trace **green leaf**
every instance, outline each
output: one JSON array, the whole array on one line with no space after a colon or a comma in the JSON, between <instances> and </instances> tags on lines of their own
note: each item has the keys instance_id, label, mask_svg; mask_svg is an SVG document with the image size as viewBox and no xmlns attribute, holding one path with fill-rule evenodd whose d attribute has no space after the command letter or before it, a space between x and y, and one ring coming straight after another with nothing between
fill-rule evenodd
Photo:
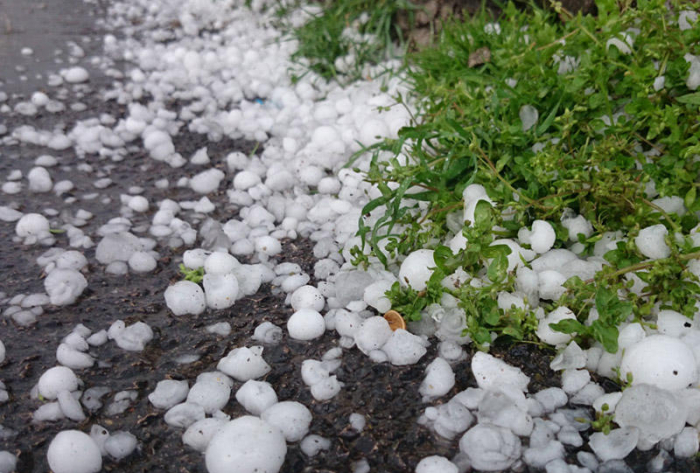
<instances>
[{"instance_id":1,"label":"green leaf","mask_svg":"<svg viewBox=\"0 0 700 473\"><path fill-rule=\"evenodd\" d=\"M684 198L684 203L686 208L690 209L695 201L696 199L697 192L697 188L694 186L690 188L690 189L686 194Z\"/></svg>"},{"instance_id":2,"label":"green leaf","mask_svg":"<svg viewBox=\"0 0 700 473\"><path fill-rule=\"evenodd\" d=\"M678 102L686 104L696 105L700 106L700 92L696 92L677 97L676 99Z\"/></svg>"},{"instance_id":3,"label":"green leaf","mask_svg":"<svg viewBox=\"0 0 700 473\"><path fill-rule=\"evenodd\" d=\"M598 319L591 324L592 334L595 339L600 342L609 353L617 353L618 349L618 339L619 333L617 327L604 324Z\"/></svg>"},{"instance_id":4,"label":"green leaf","mask_svg":"<svg viewBox=\"0 0 700 473\"><path fill-rule=\"evenodd\" d=\"M500 254L493 259L487 270L487 275L490 280L495 283L499 283L505 279L507 275L508 261L507 256Z\"/></svg>"}]
</instances>

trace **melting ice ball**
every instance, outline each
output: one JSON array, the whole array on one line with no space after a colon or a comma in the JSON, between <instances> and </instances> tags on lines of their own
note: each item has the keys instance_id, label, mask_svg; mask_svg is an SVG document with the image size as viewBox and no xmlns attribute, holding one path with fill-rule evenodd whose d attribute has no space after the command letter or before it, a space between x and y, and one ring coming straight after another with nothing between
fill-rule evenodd
<instances>
[{"instance_id":1,"label":"melting ice ball","mask_svg":"<svg viewBox=\"0 0 700 473\"><path fill-rule=\"evenodd\" d=\"M50 467L54 473L96 473L101 470L102 464L102 457L97 443L88 435L80 431L74 430L66 430L58 433L51 443L48 450L47 455L48 462Z\"/></svg>"},{"instance_id":2,"label":"melting ice ball","mask_svg":"<svg viewBox=\"0 0 700 473\"><path fill-rule=\"evenodd\" d=\"M399 281L404 286L409 286L418 291L426 289L428 281L432 275L433 270L436 266L434 259L434 250L422 249L410 254L403 262L400 268L399 275Z\"/></svg>"},{"instance_id":3,"label":"melting ice ball","mask_svg":"<svg viewBox=\"0 0 700 473\"><path fill-rule=\"evenodd\" d=\"M632 376L634 385L641 384L650 384L663 389L676 390L685 388L697 380L697 367L695 357L689 347L679 339L663 335L652 335L645 338L625 350L620 366L622 379L626 379L629 372Z\"/></svg>"},{"instance_id":4,"label":"melting ice ball","mask_svg":"<svg viewBox=\"0 0 700 473\"><path fill-rule=\"evenodd\" d=\"M285 459L287 447L284 436L279 429L256 417L248 416L243 416L228 423L212 438L206 451L205 458L206 466L209 473L228 473L234 471L238 473L275 473L279 471Z\"/></svg>"}]
</instances>

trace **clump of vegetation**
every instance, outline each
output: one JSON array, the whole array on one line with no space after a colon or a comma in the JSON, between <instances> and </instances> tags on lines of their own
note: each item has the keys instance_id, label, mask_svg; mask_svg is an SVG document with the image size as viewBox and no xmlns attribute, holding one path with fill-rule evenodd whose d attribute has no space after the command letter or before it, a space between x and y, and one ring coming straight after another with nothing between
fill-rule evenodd
<instances>
[{"instance_id":1,"label":"clump of vegetation","mask_svg":"<svg viewBox=\"0 0 700 473\"><path fill-rule=\"evenodd\" d=\"M302 63L305 67L326 79L345 77L348 81L361 77L365 66L375 64L388 58L402 55L405 51L404 35L397 22L398 14L404 15L411 22L417 8L410 0L344 0L323 2L321 10L313 13L311 19L303 25L292 30L291 36L299 42L299 46L292 58ZM287 10L280 10L280 15L284 15Z\"/></svg>"},{"instance_id":2,"label":"clump of vegetation","mask_svg":"<svg viewBox=\"0 0 700 473\"><path fill-rule=\"evenodd\" d=\"M179 268L184 278L184 280L193 282L197 284L201 283L203 279L204 275L204 268L200 267L196 269L191 269L187 268L184 264L180 264Z\"/></svg>"},{"instance_id":3,"label":"clump of vegetation","mask_svg":"<svg viewBox=\"0 0 700 473\"><path fill-rule=\"evenodd\" d=\"M570 16L558 9L566 21L557 21L555 13L532 7L523 12L510 3L496 19L485 9L469 21L446 25L434 47L412 55L409 77L418 111L414 124L401 130L397 140L388 139L369 148L374 157L366 177L382 194L364 207L359 234L374 256L385 265L421 247L435 248L437 269L426 290L420 293L397 286L388 293L394 303L406 311L409 319L420 318L420 311L446 293L458 298L467 315L468 332L477 343L489 344L492 332L520 340L532 338L537 323L530 311L498 309L493 299L500 291L514 291L514 278L507 271L506 258L510 250L503 245L491 246L495 238L517 238L518 229L540 219L552 222L557 234L556 248L572 244L560 218L573 213L584 216L593 225L593 235L571 235L583 257L591 255L597 241L617 231L618 247L604 256L609 264L591 280L569 279L563 296L545 310L566 304L578 317L555 325L555 329L601 342L609 352L617 349L617 325L631 317L642 322L656 304L693 316L700 291L697 278L687 265L700 254L689 232L698 225L700 156L700 96L688 79L693 56L700 52L700 27L679 28L679 12L694 8L679 1L646 0L628 1L599 0L597 16ZM454 254L440 243L453 233L462 207L462 191L472 183L482 184L498 207L483 206L472 225L460 229L469 242L466 249ZM650 261L633 244L641 229L661 222L668 230L669 257ZM443 277L460 267L474 276L485 268L490 284L447 289L440 284ZM652 199L680 195L687 212L668 213ZM354 253L358 264L369 261L367 253L358 247ZM641 294L629 290L635 282L633 274L645 284ZM592 307L600 313L597 323L585 324Z\"/></svg>"}]
</instances>

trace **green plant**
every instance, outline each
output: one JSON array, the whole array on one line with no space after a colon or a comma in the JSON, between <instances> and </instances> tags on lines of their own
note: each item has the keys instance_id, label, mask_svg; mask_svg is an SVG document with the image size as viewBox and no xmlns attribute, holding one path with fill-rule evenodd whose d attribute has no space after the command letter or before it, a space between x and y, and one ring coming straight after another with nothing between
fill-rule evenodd
<instances>
[{"instance_id":1,"label":"green plant","mask_svg":"<svg viewBox=\"0 0 700 473\"><path fill-rule=\"evenodd\" d=\"M386 266L417 248L430 247L440 253L442 241L455 230L450 219L462 210L462 191L473 182L484 185L491 200L500 203L484 225L464 226L463 231L469 242L466 249L448 257L440 277L460 266L472 276L485 269L491 285L451 292L462 301L471 335L486 342L486 334L493 332L527 338L532 328L527 315L510 317L489 307L496 292L513 290L503 263L508 254L488 255L493 237L516 238L518 229L540 219L551 221L557 230L556 247L568 246L567 233L558 223L563 214L574 211L593 224L592 236L577 235L584 256L606 232L621 231L622 241L604 256L609 264L591 280L571 279L562 298L544 309L566 304L577 314L577 320L560 322L554 328L602 343L608 351L617 351L617 326L631 317L642 322L656 304L693 315L700 291L697 277L688 268L688 262L700 256L687 233L698 224L700 155L700 93L691 91L686 84L690 66L685 54L699 53L700 27L679 30L677 13L685 8L682 1L640 0L633 9L629 3L599 0L597 17L576 15L561 23L550 12L534 7L521 11L510 3L496 19L485 8L470 21L446 25L435 47L413 55L409 78L418 112L413 123L399 131L398 139L388 139L367 149L373 156L366 178L382 194L365 205L359 223L359 234L375 258ZM645 227L662 222L667 229L670 257L647 261L634 244L634 237ZM424 303L412 298L426 298L426 294L391 291L392 299L417 313L446 291L431 280L433 293ZM654 195L682 197L688 212L683 215L668 212L652 200ZM634 276L645 284L641 293L631 291ZM597 307L599 320L586 324L590 308ZM356 249L357 263L371 261L364 250ZM530 120L534 106L538 118Z\"/></svg>"},{"instance_id":2,"label":"green plant","mask_svg":"<svg viewBox=\"0 0 700 473\"><path fill-rule=\"evenodd\" d=\"M196 269L188 269L184 264L180 264L179 268L184 277L184 280L190 281L198 284L202 282L204 275L204 268L200 267Z\"/></svg>"}]
</instances>

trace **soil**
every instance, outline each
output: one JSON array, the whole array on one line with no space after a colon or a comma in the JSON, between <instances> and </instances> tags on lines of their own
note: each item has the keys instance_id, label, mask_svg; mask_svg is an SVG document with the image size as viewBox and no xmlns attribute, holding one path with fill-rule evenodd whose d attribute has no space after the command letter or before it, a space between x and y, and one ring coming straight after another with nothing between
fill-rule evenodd
<instances>
[{"instance_id":1,"label":"soil","mask_svg":"<svg viewBox=\"0 0 700 473\"><path fill-rule=\"evenodd\" d=\"M65 307L48 307L35 325L27 328L16 326L9 317L0 317L0 335L7 349L7 359L0 367L0 377L10 392L10 400L0 407L0 450L9 450L19 456L18 472L49 472L45 454L50 441L61 429L89 430L94 423L113 431L126 430L138 437L139 450L119 463L105 458L103 471L126 472L206 472L202 455L182 445L182 430L167 426L162 413L146 400L160 379L193 379L202 372L214 370L219 359L235 347L255 345L251 338L255 326L266 320L283 327L292 310L269 285L225 311L208 311L200 316L173 317L164 305L163 292L169 283L180 279L177 267L184 250L158 246L161 257L156 271L145 275L111 276L94 259L94 248L84 251L90 263L86 276L90 285L76 304ZM314 342L298 342L285 337L279 345L265 347L265 358L273 369L264 379L273 385L280 400L296 400L309 407L313 415L310 432L331 439L331 449L309 459L296 444L290 444L282 472L348 472L352 463L366 458L374 472L411 472L422 457L438 454L450 457L457 453L456 442L445 441L415 421L425 408L418 391L426 366L436 356L434 343L419 363L404 368L374 363L356 349L343 350L343 363L336 373L345 386L332 401L316 402L300 378L302 360L319 358L337 343L337 336L330 332ZM189 164L178 170L152 160L137 147L121 162L111 163L93 156L81 158L71 151L49 153L59 158L60 165L51 171L54 181L72 179L78 204L71 204L53 194L0 195L0 205L10 205L26 212L53 208L58 212L51 225L57 227L79 207L96 215L82 230L98 242L97 228L120 213L119 195L133 186L142 186L149 201L198 199L190 189L171 187L164 191L154 188L155 180L193 174L200 168ZM56 70L55 58L67 60L65 53L54 57L53 50L71 39L85 46L87 57L99 54L100 38L106 33L94 20L104 13L104 5L65 0L72 8L57 8L55 3L0 1L0 26L4 15L11 19L12 31L0 34L0 62L5 64L2 89L13 95L9 103L25 100L32 91L44 88L46 75ZM28 395L42 373L56 364L55 351L60 340L80 322L94 331L106 329L118 318L130 324L141 320L151 326L156 336L141 353L123 351L112 342L90 350L99 362L95 367L77 372L87 388L101 386L110 390L102 399L105 407L89 413L85 422L32 423L32 413L42 404ZM118 119L125 114L124 106L103 100L102 91L112 80L92 68L90 85L67 88L65 103L82 101L88 110L24 117L11 114L1 119L10 130L27 123L41 129L71 128L75 121L108 113ZM35 259L47 249L13 242L14 224L0 222L0 275L4 275L0 290L8 295L43 292L43 280ZM558 376L548 368L552 353L527 344L495 346L492 353L523 369L531 378L531 391L561 384ZM187 157L206 144L214 165L224 166L223 157L231 151L254 152L256 143L227 140L211 142L204 136L182 131L175 140L176 150ZM7 144L0 148L0 177L18 168L26 175L36 157L49 151L33 145ZM284 241L283 260L298 263L308 273L313 275L312 241ZM442 400L476 384L469 368L471 355L454 367L456 385ZM134 390L138 397L122 414L107 415L106 408L117 392ZM237 210L222 192L208 197L218 205L212 217L220 221L235 216ZM113 185L100 191L92 185L98 176L75 171L79 163L90 163L115 181ZM659 451L634 453L628 461L636 472L646 471L647 461ZM230 322L233 330L227 338L207 333L204 327L222 321ZM153 214L154 209L133 218L135 234L143 234ZM365 416L368 424L361 433L351 429L348 418L355 411ZM697 462L669 463L667 471L700 472ZM32 25L44 23L47 10L55 25L69 25L38 34ZM234 417L245 414L233 397L223 411ZM30 44L36 54L28 58L17 54L16 49ZM43 77L37 82L18 80L30 71ZM177 358L196 354L197 361L181 365ZM67 248L65 236L58 235L57 247ZM568 450L568 459L575 462L575 450ZM87 201L84 196L97 192L98 197Z\"/></svg>"}]
</instances>

